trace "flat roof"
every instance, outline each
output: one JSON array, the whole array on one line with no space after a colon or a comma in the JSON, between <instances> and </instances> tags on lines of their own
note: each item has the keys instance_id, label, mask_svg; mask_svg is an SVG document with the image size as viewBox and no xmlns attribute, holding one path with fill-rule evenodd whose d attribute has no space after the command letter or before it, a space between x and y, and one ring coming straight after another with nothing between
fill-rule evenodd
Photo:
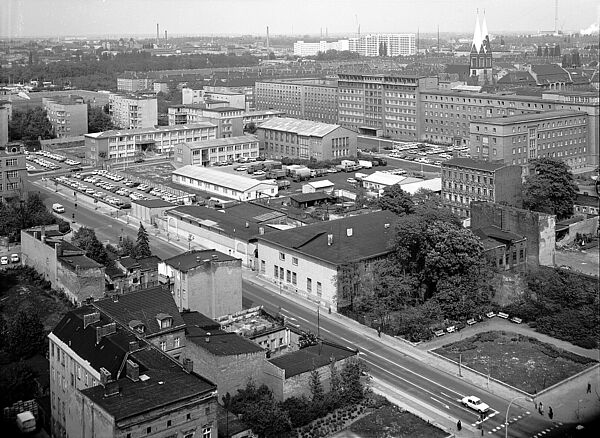
<instances>
[{"instance_id":1,"label":"flat roof","mask_svg":"<svg viewBox=\"0 0 600 438\"><path fill-rule=\"evenodd\" d=\"M264 352L265 350L250 340L236 334L219 329L213 330L205 330L199 327L187 325L186 330L186 340L190 341L213 354L219 356L243 355Z\"/></svg>"},{"instance_id":2,"label":"flat roof","mask_svg":"<svg viewBox=\"0 0 600 438\"><path fill-rule=\"evenodd\" d=\"M216 127L216 125L210 122L205 121L192 124L188 124L169 126L159 126L148 128L141 128L118 130L112 130L89 134L85 134L84 137L99 138L107 138L115 136L134 135L163 132L182 131L191 129Z\"/></svg>"},{"instance_id":3,"label":"flat roof","mask_svg":"<svg viewBox=\"0 0 600 438\"><path fill-rule=\"evenodd\" d=\"M249 134L240 136L207 140L191 142L185 142L190 149L194 149L210 147L219 147L224 146L237 145L242 143L253 142L259 142L258 137L255 135Z\"/></svg>"},{"instance_id":4,"label":"flat roof","mask_svg":"<svg viewBox=\"0 0 600 438\"><path fill-rule=\"evenodd\" d=\"M341 127L340 125L330 124L300 119L282 117L278 118L273 118L266 121L259 126L259 129L268 129L286 132L292 132L304 136L322 137Z\"/></svg>"},{"instance_id":5,"label":"flat roof","mask_svg":"<svg viewBox=\"0 0 600 438\"><path fill-rule=\"evenodd\" d=\"M317 345L310 346L290 353L284 354L269 360L269 362L279 368L284 370L286 379L329 365L332 358L339 361L358 354L358 350L355 350L325 341L322 341Z\"/></svg>"},{"instance_id":6,"label":"flat roof","mask_svg":"<svg viewBox=\"0 0 600 438\"><path fill-rule=\"evenodd\" d=\"M533 113L520 114L509 116L487 118L475 121L471 123L498 125L508 125L521 122L540 121L551 119L561 119L566 117L587 116L587 113L578 111L566 110L558 110L554 111L541 111Z\"/></svg>"},{"instance_id":7,"label":"flat roof","mask_svg":"<svg viewBox=\"0 0 600 438\"><path fill-rule=\"evenodd\" d=\"M370 175L363 178L363 181L377 184L381 184L390 186L392 185L399 184L403 181L409 177L404 176L391 174L386 172L376 171Z\"/></svg>"},{"instance_id":8,"label":"flat roof","mask_svg":"<svg viewBox=\"0 0 600 438\"><path fill-rule=\"evenodd\" d=\"M170 202L162 200L163 199L149 199L147 200L136 200L132 201L132 204L137 204L147 208L155 208L172 207L176 207L176 205Z\"/></svg>"},{"instance_id":9,"label":"flat roof","mask_svg":"<svg viewBox=\"0 0 600 438\"><path fill-rule=\"evenodd\" d=\"M197 267L203 265L205 260L209 260L211 262L227 262L240 260L236 258L213 249L209 249L205 250L192 250L165 260L163 262L181 271L187 271Z\"/></svg>"},{"instance_id":10,"label":"flat roof","mask_svg":"<svg viewBox=\"0 0 600 438\"><path fill-rule=\"evenodd\" d=\"M456 157L442 163L442 167L453 166L466 168L478 170L494 171L503 167L508 166L508 164L501 162L494 162L479 160L475 160L471 158L461 157Z\"/></svg>"},{"instance_id":11,"label":"flat roof","mask_svg":"<svg viewBox=\"0 0 600 438\"><path fill-rule=\"evenodd\" d=\"M241 192L246 192L260 185L264 185L277 187L277 184L272 180L259 180L235 174L232 174L202 166L187 165L173 171L173 175L177 175L189 178L207 182L211 184L235 190Z\"/></svg>"}]
</instances>

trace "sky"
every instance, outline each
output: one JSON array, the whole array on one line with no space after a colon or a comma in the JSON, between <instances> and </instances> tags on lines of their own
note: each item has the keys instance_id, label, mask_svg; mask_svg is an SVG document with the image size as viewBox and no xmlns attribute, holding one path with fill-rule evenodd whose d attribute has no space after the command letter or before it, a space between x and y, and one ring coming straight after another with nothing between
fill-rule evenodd
<instances>
[{"instance_id":1,"label":"sky","mask_svg":"<svg viewBox=\"0 0 600 438\"><path fill-rule=\"evenodd\" d=\"M360 22L361 32L410 32L435 33L438 25L441 33L448 32L473 33L476 12L485 13L490 33L523 32L531 33L554 29L554 0L0 0L0 38L13 37L99 36L156 35L156 23L160 23L161 38L166 30L170 36L189 35L265 34L268 25L271 35L319 35L322 29L323 34L353 36ZM559 8L558 27L564 30L579 31L599 22L600 2L596 0L558 0Z\"/></svg>"}]
</instances>

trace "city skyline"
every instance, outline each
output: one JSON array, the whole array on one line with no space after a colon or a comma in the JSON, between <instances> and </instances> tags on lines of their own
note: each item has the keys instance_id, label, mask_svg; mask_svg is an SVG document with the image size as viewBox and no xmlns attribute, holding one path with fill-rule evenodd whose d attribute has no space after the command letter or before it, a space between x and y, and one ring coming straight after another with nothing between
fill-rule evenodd
<instances>
[{"instance_id":1,"label":"city skyline","mask_svg":"<svg viewBox=\"0 0 600 438\"><path fill-rule=\"evenodd\" d=\"M406 0L372 0L366 10L359 0L307 0L303 2L291 0L145 0L130 0L126 1L106 0L77 1L69 0L9 0L0 6L0 38L128 35L153 36L159 23L161 38L166 30L170 36L198 35L264 35L268 25L271 35L355 35L360 27L361 33L378 32L414 32L429 33L436 32L438 27L441 33L471 33L477 12L481 15L485 12L491 34L522 32L534 33L540 30L552 30L556 27L554 2L547 0L507 0L503 2L488 0L428 0L417 3ZM577 32L598 26L600 7L594 0L574 0L567 5L563 0L558 2L557 29Z\"/></svg>"}]
</instances>

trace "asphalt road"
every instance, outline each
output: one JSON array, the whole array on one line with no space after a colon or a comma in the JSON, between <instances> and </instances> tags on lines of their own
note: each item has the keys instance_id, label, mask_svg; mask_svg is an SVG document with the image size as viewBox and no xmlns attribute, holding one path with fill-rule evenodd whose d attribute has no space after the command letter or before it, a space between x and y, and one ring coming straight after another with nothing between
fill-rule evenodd
<instances>
[{"instance_id":1,"label":"asphalt road","mask_svg":"<svg viewBox=\"0 0 600 438\"><path fill-rule=\"evenodd\" d=\"M391 387L397 388L426 404L432 406L469 425L478 423L479 417L476 413L462 406L459 399L467 395L474 395L479 397L493 409L493 413L482 422L485 435L504 436L504 429L492 432L504 422L504 417L508 405L507 401L463 381L459 378L428 367L399 350L390 348L370 337L352 330L324 315L320 315L317 329L317 313L282 296L244 280L243 285L243 301L244 307L261 304L274 311L278 311L289 317L290 321L303 329L319 332L322 337L359 350L370 367L370 373ZM55 193L52 186L47 188L36 185L29 185L31 190L40 191L46 205L50 206L57 201L65 207L65 219L69 220L74 212L76 222L94 229L99 239L104 242L117 243L119 235L126 235L135 240L137 233L137 224L126 225L110 216L81 204L75 209L72 200L60 193ZM510 417L518 418L510 427L510 437L528 437L552 427L552 423L534 412L513 404L510 410ZM171 257L182 252L180 248L154 236L153 231L149 229L151 247L156 255L162 258Z\"/></svg>"}]
</instances>

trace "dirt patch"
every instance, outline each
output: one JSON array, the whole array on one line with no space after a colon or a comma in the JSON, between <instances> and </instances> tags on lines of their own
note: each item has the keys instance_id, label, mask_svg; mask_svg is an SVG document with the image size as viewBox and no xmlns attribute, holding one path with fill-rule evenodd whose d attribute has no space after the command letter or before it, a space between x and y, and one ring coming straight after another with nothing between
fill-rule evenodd
<instances>
[{"instance_id":1,"label":"dirt patch","mask_svg":"<svg viewBox=\"0 0 600 438\"><path fill-rule=\"evenodd\" d=\"M510 332L490 331L456 342L437 348L434 352L457 362L460 360L463 365L476 370L493 378L532 394L534 394L586 369L593 365L597 361L554 347L553 345L541 342L534 338Z\"/></svg>"}]
</instances>

